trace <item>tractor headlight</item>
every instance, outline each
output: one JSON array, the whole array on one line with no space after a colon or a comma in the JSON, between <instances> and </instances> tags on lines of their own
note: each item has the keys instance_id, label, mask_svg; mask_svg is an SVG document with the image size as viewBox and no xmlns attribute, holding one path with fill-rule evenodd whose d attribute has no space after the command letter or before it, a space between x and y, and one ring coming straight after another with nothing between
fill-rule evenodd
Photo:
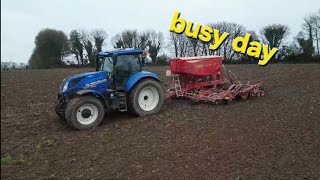
<instances>
[{"instance_id":1,"label":"tractor headlight","mask_svg":"<svg viewBox=\"0 0 320 180\"><path fill-rule=\"evenodd\" d=\"M62 92L63 92L67 90L68 88L69 82L68 81L63 85Z\"/></svg>"}]
</instances>

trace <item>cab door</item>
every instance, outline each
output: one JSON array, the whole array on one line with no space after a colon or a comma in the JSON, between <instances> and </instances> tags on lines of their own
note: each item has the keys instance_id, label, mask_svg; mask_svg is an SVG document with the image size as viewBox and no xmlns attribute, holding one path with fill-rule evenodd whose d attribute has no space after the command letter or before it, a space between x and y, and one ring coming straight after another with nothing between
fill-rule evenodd
<instances>
[{"instance_id":1,"label":"cab door","mask_svg":"<svg viewBox=\"0 0 320 180\"><path fill-rule=\"evenodd\" d=\"M138 53L137 55L121 55L117 56L117 63L115 67L115 78L116 90L124 90L126 85L126 83L130 76L131 76L142 70L140 61Z\"/></svg>"}]
</instances>

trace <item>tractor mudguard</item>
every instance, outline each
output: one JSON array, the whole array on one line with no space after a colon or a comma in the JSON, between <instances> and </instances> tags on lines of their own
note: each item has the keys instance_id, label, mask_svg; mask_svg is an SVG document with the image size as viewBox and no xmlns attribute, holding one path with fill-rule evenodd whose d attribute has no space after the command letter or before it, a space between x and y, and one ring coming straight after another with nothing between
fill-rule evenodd
<instances>
[{"instance_id":1,"label":"tractor mudguard","mask_svg":"<svg viewBox=\"0 0 320 180\"><path fill-rule=\"evenodd\" d=\"M103 96L101 94L96 92L97 91L86 89L88 90L79 90L75 92L75 93L79 95L92 94L99 96L99 95Z\"/></svg>"},{"instance_id":2,"label":"tractor mudguard","mask_svg":"<svg viewBox=\"0 0 320 180\"><path fill-rule=\"evenodd\" d=\"M99 93L93 90L80 90L74 93L76 93L76 94L81 96L86 95L92 95L98 98L104 105L107 111L108 111L112 110L110 108L110 106L107 99L106 98L106 97Z\"/></svg>"},{"instance_id":3,"label":"tractor mudguard","mask_svg":"<svg viewBox=\"0 0 320 180\"><path fill-rule=\"evenodd\" d=\"M141 71L141 72L135 74L128 79L126 85L126 89L125 87L126 92L129 92L139 80L146 78L152 78L160 82L161 82L157 75L154 73L145 71Z\"/></svg>"}]
</instances>

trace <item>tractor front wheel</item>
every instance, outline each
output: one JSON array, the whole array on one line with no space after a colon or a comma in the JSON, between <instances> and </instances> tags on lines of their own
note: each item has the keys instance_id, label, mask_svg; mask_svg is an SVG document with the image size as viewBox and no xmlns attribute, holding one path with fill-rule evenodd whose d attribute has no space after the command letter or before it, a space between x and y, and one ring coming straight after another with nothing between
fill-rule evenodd
<instances>
[{"instance_id":1,"label":"tractor front wheel","mask_svg":"<svg viewBox=\"0 0 320 180\"><path fill-rule=\"evenodd\" d=\"M99 126L104 117L105 114L104 107L100 100L95 97L91 96L80 96L73 98L68 104L65 111L65 117L68 125L72 128L81 130L82 129L88 129L93 128Z\"/></svg>"},{"instance_id":2,"label":"tractor front wheel","mask_svg":"<svg viewBox=\"0 0 320 180\"><path fill-rule=\"evenodd\" d=\"M163 89L158 81L151 79L145 79L138 83L132 90L129 96L129 107L131 111L135 114L139 116L142 116L157 113L163 105L164 97Z\"/></svg>"}]
</instances>

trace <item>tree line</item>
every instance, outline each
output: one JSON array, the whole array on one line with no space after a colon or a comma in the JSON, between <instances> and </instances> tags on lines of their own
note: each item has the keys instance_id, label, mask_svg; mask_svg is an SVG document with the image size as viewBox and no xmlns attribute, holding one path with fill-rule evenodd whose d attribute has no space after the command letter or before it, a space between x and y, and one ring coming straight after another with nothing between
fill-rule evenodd
<instances>
[{"instance_id":1,"label":"tree line","mask_svg":"<svg viewBox=\"0 0 320 180\"><path fill-rule=\"evenodd\" d=\"M230 37L221 45L219 49L213 51L209 49L210 43L205 43L197 39L188 38L185 34L170 33L169 38L169 49L176 57L207 55L218 55L223 57L226 63L257 63L258 59L249 57L246 55L233 51L232 46L232 40L239 36L244 37L246 33L252 34L250 41L257 41L268 45L270 50L275 47L279 49L279 51L271 61L271 63L282 62L320 62L319 36L320 28L320 10L317 12L309 15L304 18L301 30L289 44L285 42L290 33L290 29L288 26L280 24L271 24L261 28L260 32L258 33L252 30L248 30L247 28L240 24L228 22L220 22L206 25L213 29L217 29L221 32L228 32Z\"/></svg>"},{"instance_id":2,"label":"tree line","mask_svg":"<svg viewBox=\"0 0 320 180\"><path fill-rule=\"evenodd\" d=\"M90 33L83 31L72 30L68 36L62 31L57 30L53 29L44 29L39 32L35 38L35 47L31 56L28 63L31 68L49 68L60 67L65 65L63 61L62 62L63 57L67 56L71 54L75 55L76 60L78 65L84 65L90 62L95 62L94 57L96 53L102 50L103 43L107 36L105 31L100 29L94 30ZM85 55L85 51L86 53L86 58Z\"/></svg>"},{"instance_id":3,"label":"tree line","mask_svg":"<svg viewBox=\"0 0 320 180\"><path fill-rule=\"evenodd\" d=\"M28 65L25 63L8 62L1 62L1 71L16 70L23 70L28 69Z\"/></svg>"},{"instance_id":4,"label":"tree line","mask_svg":"<svg viewBox=\"0 0 320 180\"><path fill-rule=\"evenodd\" d=\"M221 32L228 32L230 37L223 43L219 49L213 51L209 49L209 44L196 39L189 38L182 34L168 33L166 39L162 32L158 32L154 30L142 31L128 29L121 32L110 38L110 42L113 47L119 49L126 48L147 49L153 62L159 62L166 61L167 55L164 54L160 55L160 52L170 52L173 57L198 56L203 55L218 55L223 57L226 63L255 63L259 60L236 52L232 50L232 39L250 33L251 37L250 41L257 41L268 45L270 49L277 47L279 51L270 63L281 62L320 62L320 47L319 42L320 34L320 9L316 12L305 17L300 31L289 44L285 42L290 32L290 27L280 24L271 24L262 28L258 33L252 30L249 30L241 24L229 22L220 22L207 25L214 29L218 29ZM104 45L106 45L107 33L101 29L97 29L90 32L83 30L72 30L67 36L63 31L52 29L44 29L39 32L35 38L35 47L28 63L31 68L51 68L65 66L64 57L72 55L76 58L78 65L88 65L95 66L95 58L97 54L102 51Z\"/></svg>"}]
</instances>

